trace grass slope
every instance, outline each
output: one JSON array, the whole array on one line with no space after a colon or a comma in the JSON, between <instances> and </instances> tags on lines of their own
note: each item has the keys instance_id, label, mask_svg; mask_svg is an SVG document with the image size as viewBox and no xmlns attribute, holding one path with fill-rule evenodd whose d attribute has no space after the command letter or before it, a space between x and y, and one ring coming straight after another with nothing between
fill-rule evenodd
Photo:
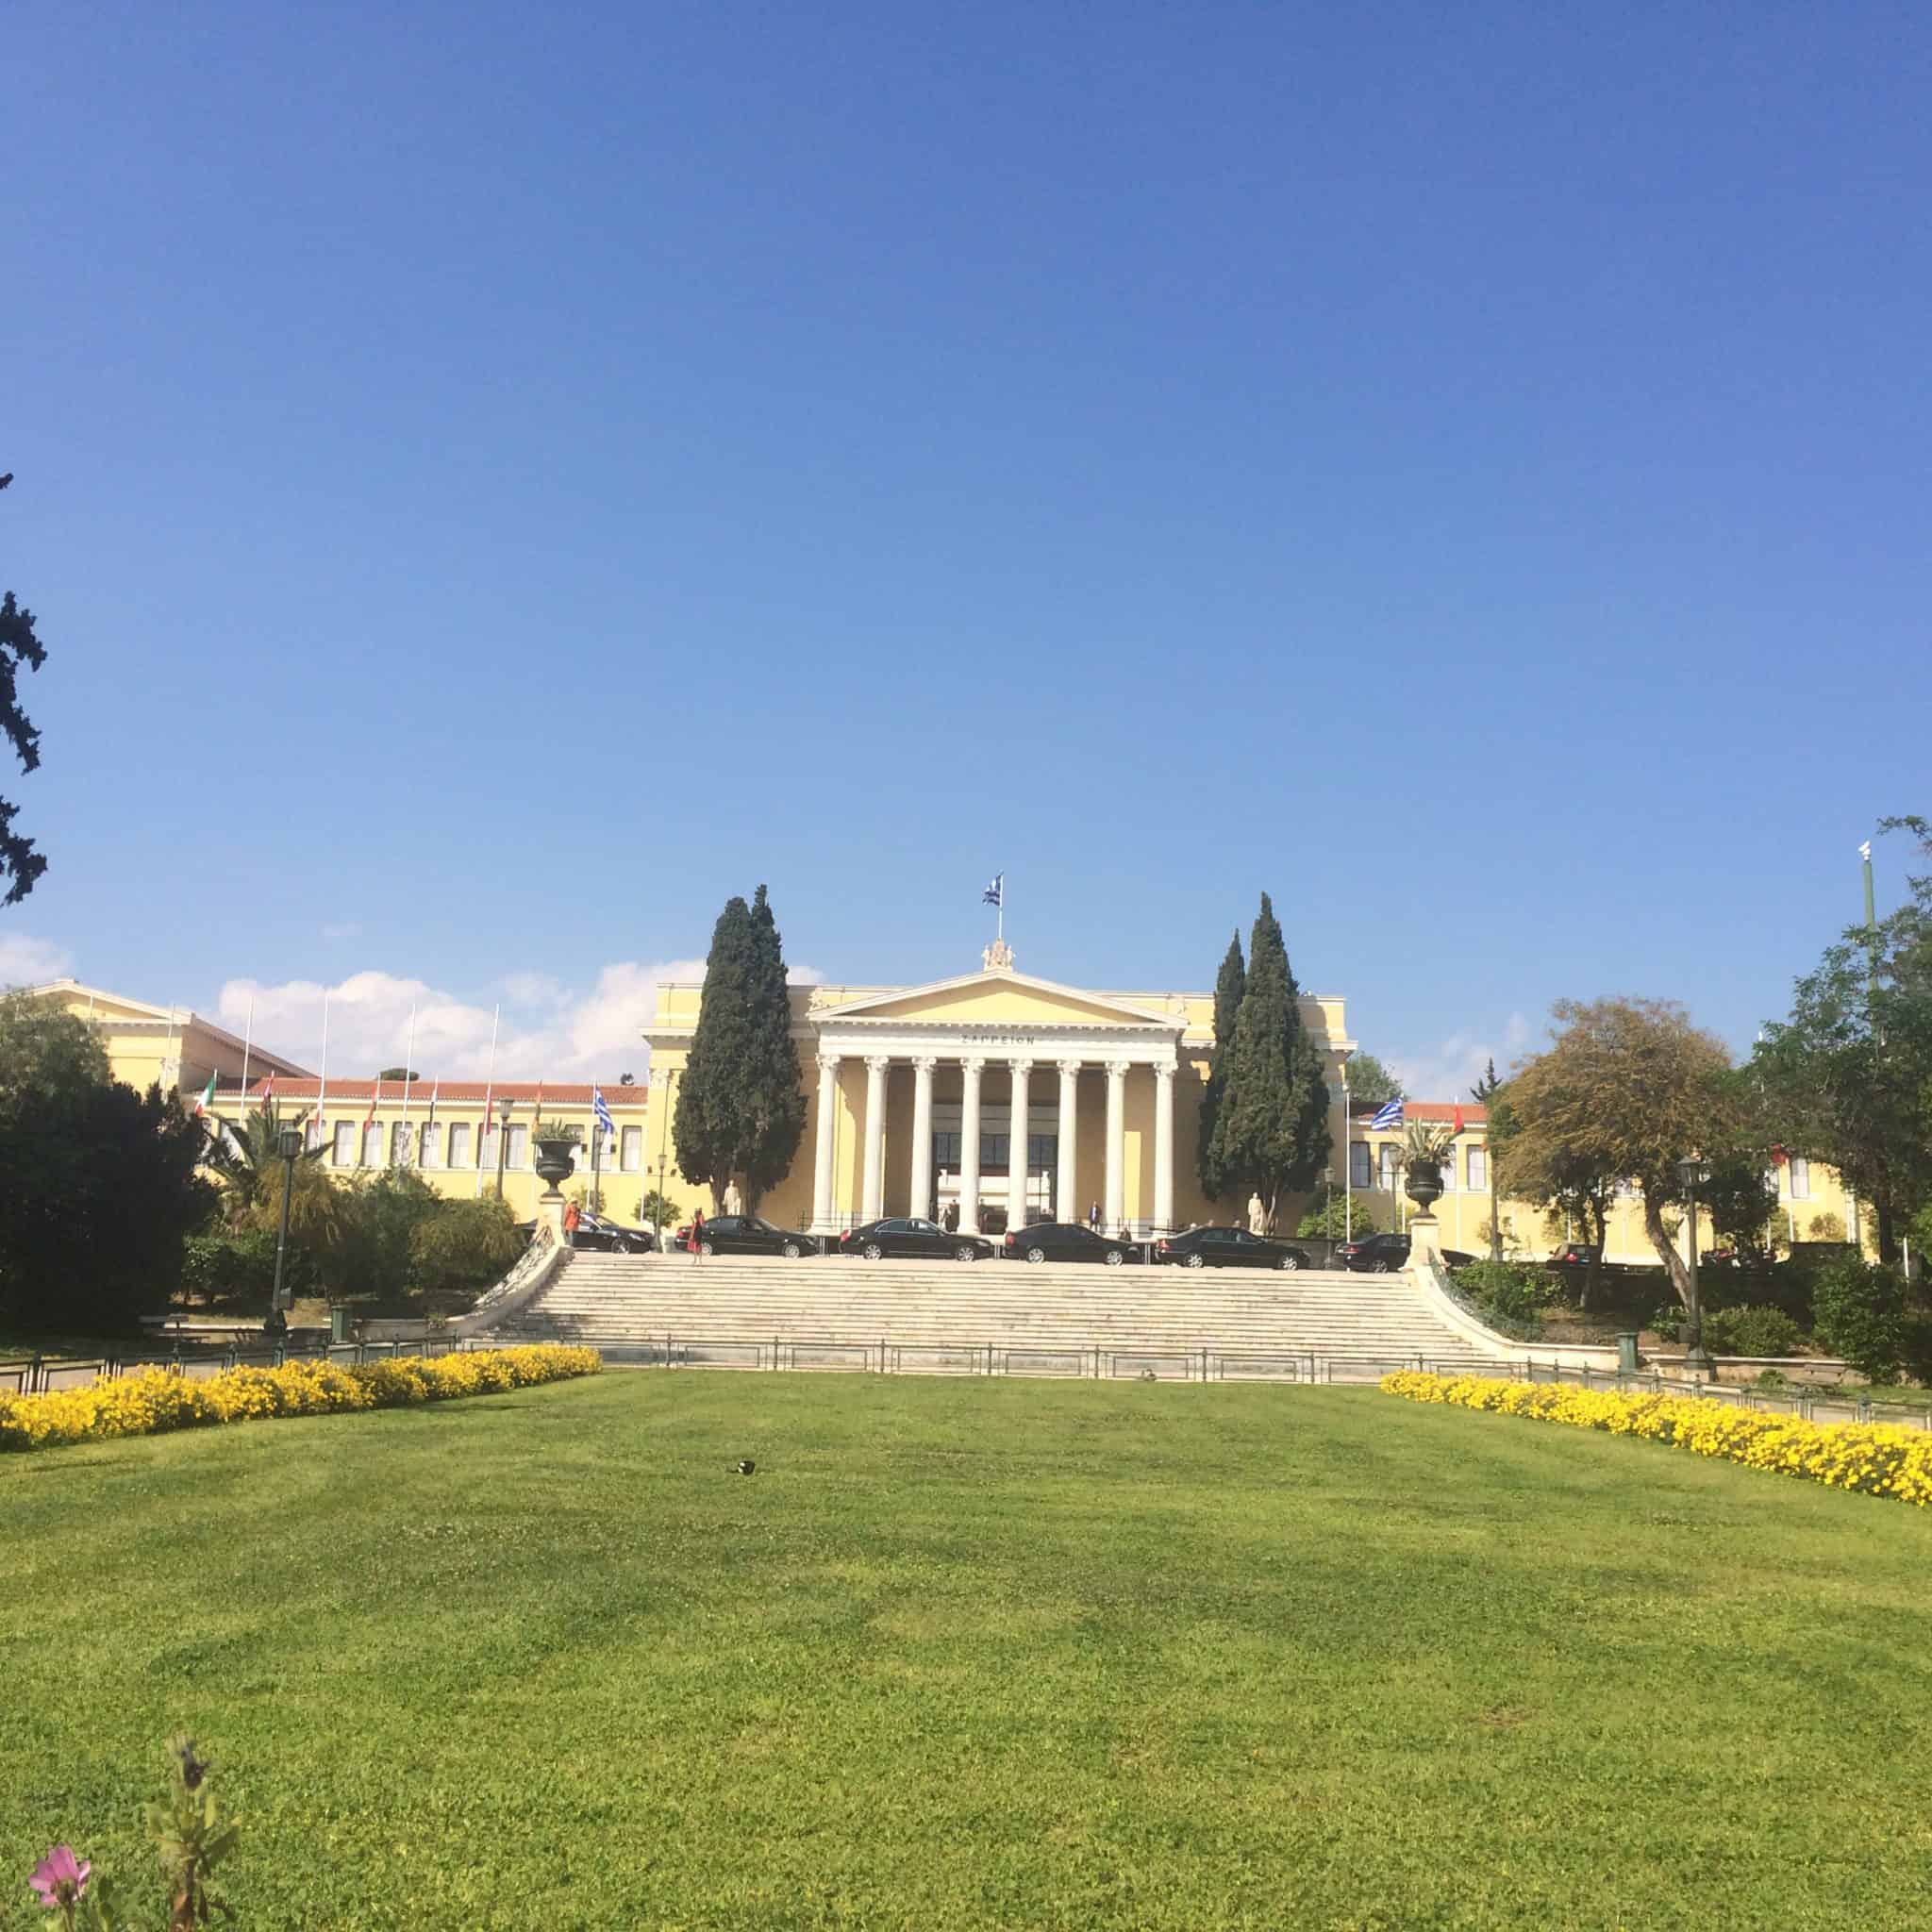
<instances>
[{"instance_id":1,"label":"grass slope","mask_svg":"<svg viewBox=\"0 0 1932 1932\"><path fill-rule=\"evenodd\" d=\"M144 1880L152 1856L131 1829L171 1727L192 1726L246 1824L230 1888L244 1926L1418 1926L1925 1925L1932 1831L1926 1517L1620 1440L1398 1402L1373 1391L611 1373L595 1380L411 1411L252 1425L0 1460L0 1924L40 1924L24 1887L30 1861L58 1838Z\"/></svg>"}]
</instances>

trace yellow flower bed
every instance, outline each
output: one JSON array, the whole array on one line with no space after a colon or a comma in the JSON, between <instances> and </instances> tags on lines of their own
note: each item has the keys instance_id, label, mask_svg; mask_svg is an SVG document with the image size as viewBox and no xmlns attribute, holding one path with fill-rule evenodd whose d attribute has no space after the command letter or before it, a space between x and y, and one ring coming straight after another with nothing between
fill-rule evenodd
<instances>
[{"instance_id":1,"label":"yellow flower bed","mask_svg":"<svg viewBox=\"0 0 1932 1932\"><path fill-rule=\"evenodd\" d=\"M1382 1391L1412 1400L1512 1414L1656 1441L1747 1466L1925 1507L1932 1498L1932 1435L1892 1424L1817 1424L1790 1414L1740 1409L1714 1400L1691 1396L1585 1390L1572 1386L1402 1371L1383 1377Z\"/></svg>"},{"instance_id":2,"label":"yellow flower bed","mask_svg":"<svg viewBox=\"0 0 1932 1932\"><path fill-rule=\"evenodd\" d=\"M290 1361L279 1367L239 1367L198 1381L158 1368L69 1391L28 1396L0 1395L0 1451L26 1449L249 1420L394 1407L502 1391L596 1373L603 1358L594 1349L544 1344L418 1357L402 1357L349 1367L326 1361Z\"/></svg>"}]
</instances>

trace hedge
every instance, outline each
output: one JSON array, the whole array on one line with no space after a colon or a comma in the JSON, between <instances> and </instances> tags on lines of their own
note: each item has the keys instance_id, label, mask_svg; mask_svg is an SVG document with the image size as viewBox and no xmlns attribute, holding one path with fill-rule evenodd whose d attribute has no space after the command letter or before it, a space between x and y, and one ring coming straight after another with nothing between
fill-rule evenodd
<instances>
[{"instance_id":1,"label":"hedge","mask_svg":"<svg viewBox=\"0 0 1932 1932\"><path fill-rule=\"evenodd\" d=\"M199 1381L157 1367L130 1376L99 1379L89 1387L28 1396L0 1396L0 1451L24 1450L243 1421L398 1407L503 1391L597 1373L603 1357L593 1349L544 1344L342 1365L328 1361L291 1361L277 1367L238 1367Z\"/></svg>"}]
</instances>

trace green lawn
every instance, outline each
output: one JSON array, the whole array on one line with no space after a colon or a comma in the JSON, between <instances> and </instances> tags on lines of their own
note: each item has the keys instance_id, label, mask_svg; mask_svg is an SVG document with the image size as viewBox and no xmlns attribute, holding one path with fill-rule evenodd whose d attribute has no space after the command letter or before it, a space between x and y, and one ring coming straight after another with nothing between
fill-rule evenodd
<instances>
[{"instance_id":1,"label":"green lawn","mask_svg":"<svg viewBox=\"0 0 1932 1932\"><path fill-rule=\"evenodd\" d=\"M144 1880L152 1856L131 1830L171 1728L194 1729L246 1824L229 1886L243 1927L956 1927L1901 1926L1932 1924L1932 1520L1911 1511L1588 1432L1405 1403L1372 1391L611 1372L594 1380L404 1412L267 1424L0 1459L0 1924L35 1924L25 1874L56 1838Z\"/></svg>"}]
</instances>

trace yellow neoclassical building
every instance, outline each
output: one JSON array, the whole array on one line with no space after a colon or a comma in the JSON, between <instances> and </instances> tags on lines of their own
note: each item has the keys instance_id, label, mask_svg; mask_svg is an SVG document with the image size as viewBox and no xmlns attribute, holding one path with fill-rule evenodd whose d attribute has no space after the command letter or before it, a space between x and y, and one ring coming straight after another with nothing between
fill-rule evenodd
<instances>
[{"instance_id":1,"label":"yellow neoclassical building","mask_svg":"<svg viewBox=\"0 0 1932 1932\"><path fill-rule=\"evenodd\" d=\"M997 942L978 972L917 987L793 986L791 1021L808 1103L805 1130L791 1170L763 1200L767 1217L824 1235L887 1214L936 1214L957 1206L962 1224L1002 1229L1010 1218L1086 1220L1096 1207L1103 1224L1144 1234L1240 1213L1239 1204L1208 1202L1196 1179L1197 1122L1212 1051L1212 993L1078 989L1023 974ZM701 983L664 984L651 1028L652 1166L690 1192L694 1186L678 1174L671 1120L700 1011ZM1301 1017L1326 1058L1337 1150L1345 1139L1340 1067L1352 1050L1341 997L1304 997Z\"/></svg>"}]
</instances>

